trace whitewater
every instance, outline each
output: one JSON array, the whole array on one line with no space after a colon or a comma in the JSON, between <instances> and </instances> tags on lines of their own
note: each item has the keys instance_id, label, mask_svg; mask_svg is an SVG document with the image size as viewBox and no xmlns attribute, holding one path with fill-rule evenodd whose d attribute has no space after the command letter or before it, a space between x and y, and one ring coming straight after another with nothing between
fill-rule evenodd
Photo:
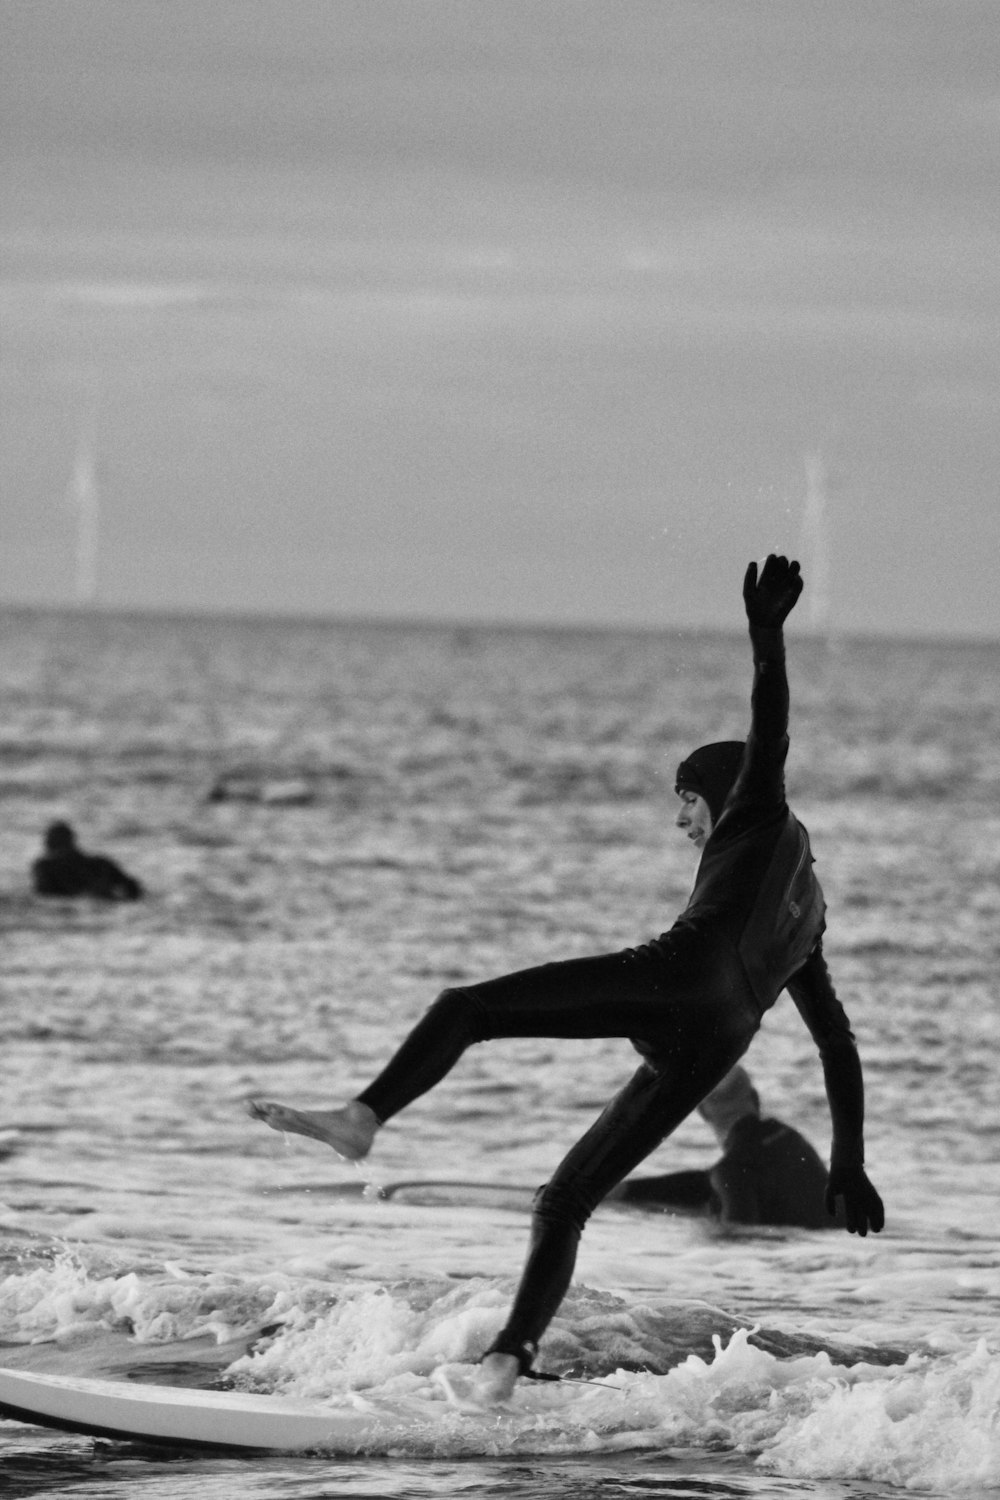
<instances>
[{"instance_id":1,"label":"whitewater","mask_svg":"<svg viewBox=\"0 0 1000 1500\"><path fill-rule=\"evenodd\" d=\"M989 1496L1000 1490L1000 1287L996 973L1000 956L1000 655L993 646L788 638L792 709L789 798L809 829L829 907L827 960L857 1035L866 1076L868 1167L886 1202L886 1231L863 1240L835 1231L723 1230L703 1220L605 1205L587 1226L573 1288L541 1346L541 1367L574 1375L554 1403L528 1390L486 1430L443 1399L434 1369L477 1357L501 1323L525 1251L529 1195L636 1064L628 1043L510 1041L473 1049L440 1087L388 1126L362 1167L346 1165L312 1141L278 1137L246 1118L247 1097L337 1103L363 1085L442 987L515 968L638 943L668 928L691 886L693 854L674 829L673 768L692 745L745 731L751 662L744 637L139 617L6 611L0 640L3 990L0 1029L0 1362L24 1368L232 1387L326 1400L413 1395L427 1400L428 1423L352 1453L257 1459L162 1453L0 1422L0 1483L11 1496L416 1496L622 1495ZM745 1059L766 1107L828 1151L829 1124L816 1048L783 996ZM147 899L122 908L34 898L27 875L47 822L60 816L144 881ZM718 1148L696 1117L649 1159L650 1171L706 1165ZM390 1195L394 1184L434 1179L476 1184L450 1193Z\"/></svg>"}]
</instances>

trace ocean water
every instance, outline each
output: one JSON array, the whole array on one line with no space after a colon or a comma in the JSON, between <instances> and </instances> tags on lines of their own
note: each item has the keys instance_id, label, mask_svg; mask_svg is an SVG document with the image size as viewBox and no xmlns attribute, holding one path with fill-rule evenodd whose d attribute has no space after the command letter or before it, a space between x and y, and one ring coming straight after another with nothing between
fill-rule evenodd
<instances>
[{"instance_id":1,"label":"ocean water","mask_svg":"<svg viewBox=\"0 0 1000 1500\"><path fill-rule=\"evenodd\" d=\"M669 927L693 880L693 852L673 827L672 769L693 743L745 732L751 662L743 637L472 629L4 612L0 637L0 927L0 1364L334 1398L345 1391L426 1396L431 1419L419 1437L397 1432L364 1453L240 1459L160 1452L0 1422L0 1490L14 1497L500 1497L994 1495L1000 1488L1000 1131L997 996L1000 950L1000 654L996 647L788 638L792 697L791 800L810 829L830 910L826 952L866 1067L868 1166L887 1203L886 1232L863 1240L836 1232L721 1231L698 1219L605 1206L587 1227L573 1288L543 1344L541 1365L594 1379L549 1418L513 1406L488 1433L436 1398L430 1372L443 1361L474 1359L499 1325L524 1254L527 1197L636 1063L628 1043L503 1042L472 1050L439 1088L388 1125L363 1169L247 1119L248 1095L316 1104L350 1097L445 984L643 941ZM768 1111L796 1124L825 1152L830 1132L819 1062L787 996L770 1013L746 1060ZM69 817L86 847L112 853L148 886L147 900L120 908L33 898L27 875L46 823ZM706 1165L717 1151L705 1124L693 1118L649 1160L653 1170ZM381 1196L386 1185L431 1178L480 1183L447 1199Z\"/></svg>"}]
</instances>

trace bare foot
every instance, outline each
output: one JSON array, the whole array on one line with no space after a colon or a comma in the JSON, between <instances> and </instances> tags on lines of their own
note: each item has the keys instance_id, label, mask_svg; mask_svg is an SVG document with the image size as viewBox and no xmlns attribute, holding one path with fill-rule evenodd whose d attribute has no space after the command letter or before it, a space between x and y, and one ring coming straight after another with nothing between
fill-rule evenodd
<instances>
[{"instance_id":1,"label":"bare foot","mask_svg":"<svg viewBox=\"0 0 1000 1500\"><path fill-rule=\"evenodd\" d=\"M461 1410L479 1412L506 1403L512 1396L521 1369L516 1356L499 1353L485 1355L480 1363L473 1365L458 1363L439 1366L433 1371L432 1378L443 1390L449 1401Z\"/></svg>"},{"instance_id":2,"label":"bare foot","mask_svg":"<svg viewBox=\"0 0 1000 1500\"><path fill-rule=\"evenodd\" d=\"M250 1100L247 1105L248 1113L279 1132L300 1134L327 1144L340 1156L349 1160L358 1160L366 1156L371 1148L379 1123L373 1111L356 1099L340 1110L296 1110L275 1102Z\"/></svg>"},{"instance_id":3,"label":"bare foot","mask_svg":"<svg viewBox=\"0 0 1000 1500\"><path fill-rule=\"evenodd\" d=\"M520 1364L515 1356L503 1353L492 1353L486 1355L480 1363L478 1377L476 1384L476 1397L482 1405L492 1405L502 1403L510 1399L520 1372Z\"/></svg>"}]
</instances>

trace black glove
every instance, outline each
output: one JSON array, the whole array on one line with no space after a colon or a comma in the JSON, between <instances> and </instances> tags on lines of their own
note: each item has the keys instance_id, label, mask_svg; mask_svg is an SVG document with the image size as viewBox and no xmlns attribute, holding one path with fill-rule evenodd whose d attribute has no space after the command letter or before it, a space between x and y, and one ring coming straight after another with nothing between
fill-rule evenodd
<instances>
[{"instance_id":1,"label":"black glove","mask_svg":"<svg viewBox=\"0 0 1000 1500\"><path fill-rule=\"evenodd\" d=\"M799 563L773 554L767 557L758 579L757 562L751 562L746 571L743 587L743 596L748 620L751 626L767 628L780 628L796 603L803 587Z\"/></svg>"},{"instance_id":2,"label":"black glove","mask_svg":"<svg viewBox=\"0 0 1000 1500\"><path fill-rule=\"evenodd\" d=\"M838 1196L844 1199L846 1226L849 1232L865 1237L870 1227L874 1233L880 1232L884 1225L885 1218L882 1200L860 1165L839 1166L832 1164L826 1194L826 1207L832 1217L835 1213L835 1201Z\"/></svg>"}]
</instances>

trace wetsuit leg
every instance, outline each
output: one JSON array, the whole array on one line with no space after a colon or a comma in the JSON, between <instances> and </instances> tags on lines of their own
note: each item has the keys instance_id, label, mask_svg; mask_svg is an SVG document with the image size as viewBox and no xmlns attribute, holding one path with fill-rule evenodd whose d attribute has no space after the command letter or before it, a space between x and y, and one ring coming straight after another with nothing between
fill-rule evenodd
<instances>
[{"instance_id":1,"label":"wetsuit leg","mask_svg":"<svg viewBox=\"0 0 1000 1500\"><path fill-rule=\"evenodd\" d=\"M756 1027L750 1011L717 995L704 998L703 1003L687 1015L687 1025L668 1055L661 1053L654 1062L644 1064L568 1154L548 1184L536 1194L528 1255L507 1324L490 1349L520 1355L536 1346L570 1286L581 1232L595 1206L631 1171L696 1107L746 1050Z\"/></svg>"},{"instance_id":2,"label":"wetsuit leg","mask_svg":"<svg viewBox=\"0 0 1000 1500\"><path fill-rule=\"evenodd\" d=\"M613 954L546 964L472 986L445 990L404 1041L380 1076L358 1096L383 1123L443 1079L471 1043L508 1037L595 1038L643 1038L656 1045L665 1026L670 1028L669 999L682 990L698 990L711 979L705 959L694 960L684 944L666 940Z\"/></svg>"}]
</instances>

